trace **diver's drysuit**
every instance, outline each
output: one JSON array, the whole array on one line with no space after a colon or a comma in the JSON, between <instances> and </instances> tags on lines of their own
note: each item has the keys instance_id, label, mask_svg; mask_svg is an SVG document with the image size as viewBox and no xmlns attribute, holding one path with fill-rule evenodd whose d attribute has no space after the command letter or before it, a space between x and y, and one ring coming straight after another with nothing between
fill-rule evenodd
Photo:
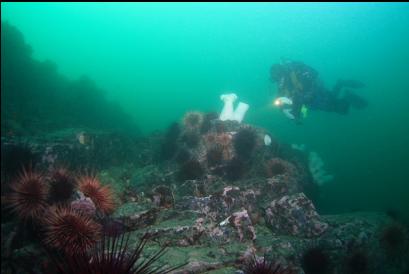
<instances>
[{"instance_id":1,"label":"diver's drysuit","mask_svg":"<svg viewBox=\"0 0 409 274\"><path fill-rule=\"evenodd\" d=\"M290 112L296 121L300 123L301 117L301 111L303 107L307 107L313 110L319 110L344 114L348 113L350 107L361 108L366 107L367 103L364 99L346 89L341 98L340 95L345 88L361 88L365 85L355 80L339 80L332 91L327 90L318 76L318 72L302 62L287 61L280 64L273 65L271 71L272 80L278 84L278 97L286 97L292 100L292 103Z\"/></svg>"}]
</instances>

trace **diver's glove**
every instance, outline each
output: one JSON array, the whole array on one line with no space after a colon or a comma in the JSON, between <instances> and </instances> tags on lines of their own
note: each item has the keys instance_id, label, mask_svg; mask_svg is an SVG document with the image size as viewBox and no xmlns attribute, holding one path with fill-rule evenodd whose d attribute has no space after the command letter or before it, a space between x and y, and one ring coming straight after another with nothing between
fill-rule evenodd
<instances>
[{"instance_id":1,"label":"diver's glove","mask_svg":"<svg viewBox=\"0 0 409 274\"><path fill-rule=\"evenodd\" d=\"M290 112L292 111L291 107L293 103L291 99L287 97L279 97L274 101L274 105L281 108L286 117L292 120L296 119L295 118L295 116Z\"/></svg>"},{"instance_id":2,"label":"diver's glove","mask_svg":"<svg viewBox=\"0 0 409 274\"><path fill-rule=\"evenodd\" d=\"M291 109L290 108L286 108L282 110L286 117L292 120L296 119L295 118L295 116L291 113Z\"/></svg>"},{"instance_id":3,"label":"diver's glove","mask_svg":"<svg viewBox=\"0 0 409 274\"><path fill-rule=\"evenodd\" d=\"M280 107L287 105L292 105L293 103L293 102L290 98L286 97L277 97L279 98L275 99L274 104L275 106Z\"/></svg>"}]
</instances>

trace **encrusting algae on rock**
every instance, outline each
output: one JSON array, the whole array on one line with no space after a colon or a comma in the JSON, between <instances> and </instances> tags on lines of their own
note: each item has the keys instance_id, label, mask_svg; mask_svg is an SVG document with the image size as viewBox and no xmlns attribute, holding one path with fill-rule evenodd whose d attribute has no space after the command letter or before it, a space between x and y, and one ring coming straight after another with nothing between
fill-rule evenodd
<instances>
[{"instance_id":1,"label":"encrusting algae on rock","mask_svg":"<svg viewBox=\"0 0 409 274\"><path fill-rule=\"evenodd\" d=\"M270 145L264 143L265 135L274 136L263 129L235 121L220 121L217 116L195 112L186 115L181 124L174 124L166 134L140 139L131 150L144 152L145 162L137 157L125 160L117 167L106 167L94 170L95 176L83 175L78 172L54 168L69 161L70 149L86 149L66 143L65 148L69 153L58 153L64 149L50 149L56 152L56 161L37 164L46 173L27 173L11 183L12 187L6 195L10 201L16 201L16 194L26 207L22 212L15 202L10 204L17 216L35 220L33 226L45 228L45 235L38 232L31 237L46 237L38 244L70 254L88 252L101 241L101 237L129 234L129 242L133 243L145 237L144 248L150 252L160 251L166 245L168 251L157 258L157 265L177 265L181 268L171 273L204 273L209 270L218 273L250 273L249 268L277 266L286 273L299 273L303 267L302 253L315 243L321 243L325 252L331 252L331 267L348 260L342 253L353 243L361 250L381 248L376 239L377 230L387 217L379 214L362 216L348 215L320 216L313 203L315 197L310 195L318 188L310 171L308 154L281 142L279 151L272 144L279 144L278 140L271 140ZM31 176L35 184L44 188L29 188L38 194L37 207L31 207L32 200L24 202L29 196L22 195L20 189ZM57 178L70 193L66 198L56 190L48 192L48 181L55 186ZM35 146L38 154L49 153L50 145L39 141ZM112 155L121 155L121 147L110 147ZM42 261L48 261L38 245L35 249ZM49 201L63 201L56 209ZM52 200L47 195L57 195L61 198ZM19 223L19 219L10 219L9 224ZM244 256L251 246L253 255ZM5 232L6 237L17 237ZM42 269L43 265L37 264L35 268ZM27 259L24 254L19 260ZM256 256L250 265L250 258ZM67 241L71 244L61 244Z\"/></svg>"}]
</instances>

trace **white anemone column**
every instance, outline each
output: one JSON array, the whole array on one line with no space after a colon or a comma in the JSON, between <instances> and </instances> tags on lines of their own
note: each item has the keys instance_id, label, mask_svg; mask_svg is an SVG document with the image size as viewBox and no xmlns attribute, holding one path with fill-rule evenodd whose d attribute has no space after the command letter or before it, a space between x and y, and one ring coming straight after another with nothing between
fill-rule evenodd
<instances>
[{"instance_id":1,"label":"white anemone column","mask_svg":"<svg viewBox=\"0 0 409 274\"><path fill-rule=\"evenodd\" d=\"M235 111L233 116L233 120L235 120L240 123L241 123L244 118L244 117L246 113L249 108L249 105L245 103L241 102L240 102Z\"/></svg>"},{"instance_id":2,"label":"white anemone column","mask_svg":"<svg viewBox=\"0 0 409 274\"><path fill-rule=\"evenodd\" d=\"M233 93L229 94L224 94L220 96L220 99L224 102L224 106L222 111L219 117L219 119L223 121L228 120L233 120L234 118L234 105L233 107L234 102L237 98L237 95Z\"/></svg>"}]
</instances>

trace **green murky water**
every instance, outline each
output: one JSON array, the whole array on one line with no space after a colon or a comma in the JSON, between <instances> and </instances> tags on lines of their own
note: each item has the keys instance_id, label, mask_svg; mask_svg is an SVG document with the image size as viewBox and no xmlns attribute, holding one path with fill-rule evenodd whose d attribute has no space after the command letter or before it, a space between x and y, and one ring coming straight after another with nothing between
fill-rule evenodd
<instances>
[{"instance_id":1,"label":"green murky water","mask_svg":"<svg viewBox=\"0 0 409 274\"><path fill-rule=\"evenodd\" d=\"M105 4L1 3L2 29L2 74L1 78L2 114L2 138L8 134L35 135L48 130L75 127L80 123L90 127L119 130L134 134L148 135L156 130L162 130L189 110L220 111L222 107L219 95L233 91L250 107L244 122L267 128L283 142L301 144L318 153L324 159L326 170L336 177L333 181L323 186L322 199L318 206L322 212L345 212L357 210L397 210L408 215L409 119L409 7L408 3L300 4L271 3L253 4L192 4L119 4L109 3ZM302 61L316 69L327 87L332 87L339 78L360 80L367 85L358 92L370 102L366 109L352 112L345 116L323 112L310 112L303 125L295 125L271 105L277 86L269 80L270 66L283 58Z\"/></svg>"}]
</instances>

